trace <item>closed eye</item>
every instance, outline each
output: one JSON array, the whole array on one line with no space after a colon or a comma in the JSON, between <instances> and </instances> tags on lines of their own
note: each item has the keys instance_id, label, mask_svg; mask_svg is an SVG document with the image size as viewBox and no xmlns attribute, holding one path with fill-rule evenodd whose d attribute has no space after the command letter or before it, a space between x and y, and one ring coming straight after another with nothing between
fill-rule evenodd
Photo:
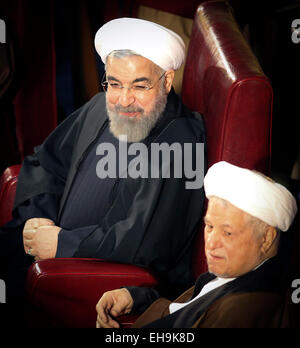
<instances>
[{"instance_id":1,"label":"closed eye","mask_svg":"<svg viewBox=\"0 0 300 348\"><path fill-rule=\"evenodd\" d=\"M149 88L148 86L140 85L135 85L131 87L133 88L132 89L139 91L141 91L148 90Z\"/></svg>"},{"instance_id":2,"label":"closed eye","mask_svg":"<svg viewBox=\"0 0 300 348\"><path fill-rule=\"evenodd\" d=\"M122 87L122 85L118 83L114 82L109 82L109 86L112 88L117 89L121 89Z\"/></svg>"}]
</instances>

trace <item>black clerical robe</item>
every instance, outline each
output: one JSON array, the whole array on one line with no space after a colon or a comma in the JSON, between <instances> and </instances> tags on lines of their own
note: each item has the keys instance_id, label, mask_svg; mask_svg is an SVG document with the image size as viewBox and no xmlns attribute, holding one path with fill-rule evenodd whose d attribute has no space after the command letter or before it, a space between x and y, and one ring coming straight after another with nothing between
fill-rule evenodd
<instances>
[{"instance_id":1,"label":"black clerical robe","mask_svg":"<svg viewBox=\"0 0 300 348\"><path fill-rule=\"evenodd\" d=\"M172 302L164 298L158 298L158 292L153 289L133 287L128 288L135 302L132 312L134 314L147 309L139 318L133 326L135 328L143 327L150 328L231 328L235 327L244 328L267 328L286 327L289 323L284 311L286 291L289 285L285 266L277 256L268 260L258 268L207 293L193 302L169 315L169 306ZM182 303L187 302L196 297L207 283L216 277L208 272L198 278L195 285L180 296L173 302Z\"/></svg>"},{"instance_id":2,"label":"black clerical robe","mask_svg":"<svg viewBox=\"0 0 300 348\"><path fill-rule=\"evenodd\" d=\"M97 258L146 266L153 270L163 282L185 287L192 281L191 268L192 244L202 212L204 197L203 187L196 189L186 189L186 181L191 180L184 176L180 179L173 176L170 168L171 178L118 178L114 184L107 211L98 224L68 227L60 225L78 172L96 142L101 141L101 133L108 123L104 93L99 93L86 104L67 118L46 140L42 145L36 148L34 154L25 158L19 177L14 210L14 219L5 228L21 227L26 219L34 217L46 217L54 220L55 224L63 228L63 233L59 233L57 257L78 257ZM152 143L178 143L182 145L189 143L193 145L193 153L189 154L195 164L195 143L205 143L204 125L200 115L190 112L182 103L172 89L168 97L167 105L162 117L143 142L149 149ZM93 209L93 202L90 202L90 209Z\"/></svg>"}]
</instances>

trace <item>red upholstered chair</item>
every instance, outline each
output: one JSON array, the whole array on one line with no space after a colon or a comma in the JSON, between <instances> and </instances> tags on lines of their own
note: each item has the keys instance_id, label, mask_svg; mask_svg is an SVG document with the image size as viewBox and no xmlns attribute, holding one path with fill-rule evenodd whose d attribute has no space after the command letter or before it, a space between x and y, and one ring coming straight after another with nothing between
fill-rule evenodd
<instances>
[{"instance_id":1,"label":"red upholstered chair","mask_svg":"<svg viewBox=\"0 0 300 348\"><path fill-rule=\"evenodd\" d=\"M158 283L149 270L137 266L105 262L97 259L57 259L53 260L43 260L35 263L28 272L27 289L27 294L31 304L28 310L27 324L31 327L95 327L96 313L95 306L103 292L123 286L144 286L153 287ZM16 190L17 179L21 166L16 165L6 169L0 179L0 227L11 220L13 204ZM120 317L123 327L128 327L135 321L136 317L132 316Z\"/></svg>"},{"instance_id":2,"label":"red upholstered chair","mask_svg":"<svg viewBox=\"0 0 300 348\"><path fill-rule=\"evenodd\" d=\"M204 116L207 134L207 145L208 167L217 162L223 160L246 168L255 169L269 175L271 155L271 135L273 92L269 81L263 72L257 60L243 36L234 18L230 6L224 1L212 1L201 4L198 8L194 22L183 79L182 96L184 103L191 109L199 112ZM203 248L202 234L200 231L194 259L194 270L196 276L206 271L206 263Z\"/></svg>"},{"instance_id":3,"label":"red upholstered chair","mask_svg":"<svg viewBox=\"0 0 300 348\"><path fill-rule=\"evenodd\" d=\"M189 108L202 113L206 122L209 165L221 160L225 160L238 165L257 169L268 174L270 166L272 96L272 89L239 29L228 5L223 2L213 1L200 5L195 16L194 26L188 54L183 84L182 97ZM29 298L39 314L47 313L49 324L39 320L38 326L48 325L76 327L94 327L96 318L95 306L99 298L104 291L126 285L155 286L155 280L147 270L138 267L85 259L56 259L36 262L29 271L27 285ZM201 228L195 252L194 270L196 275L206 270L203 251L202 232ZM133 319L128 317L125 322L127 327Z\"/></svg>"},{"instance_id":4,"label":"red upholstered chair","mask_svg":"<svg viewBox=\"0 0 300 348\"><path fill-rule=\"evenodd\" d=\"M16 165L10 167L5 170L0 179L0 226L4 225L12 218L11 214L15 195L18 176L21 167L20 165Z\"/></svg>"}]
</instances>

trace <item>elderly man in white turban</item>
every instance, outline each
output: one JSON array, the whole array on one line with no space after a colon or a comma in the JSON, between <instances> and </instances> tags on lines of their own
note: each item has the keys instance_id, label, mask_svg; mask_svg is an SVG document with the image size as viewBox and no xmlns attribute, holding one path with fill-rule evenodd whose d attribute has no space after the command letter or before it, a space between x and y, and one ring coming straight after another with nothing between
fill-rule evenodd
<instances>
[{"instance_id":1,"label":"elderly man in white turban","mask_svg":"<svg viewBox=\"0 0 300 348\"><path fill-rule=\"evenodd\" d=\"M288 284L283 260L278 254L280 233L287 231L291 225L297 210L296 201L290 192L284 187L259 173L224 162L219 162L210 168L204 180L205 193L209 201L205 219L205 250L208 268L208 272L199 277L195 285L173 302L159 297L158 292L153 289L132 287L115 290L105 293L96 306L98 312L97 327L120 327L114 316L130 312L137 314L149 307L140 317L133 327L169 328L256 327L278 327L289 324L282 318L285 294Z\"/></svg>"},{"instance_id":2,"label":"elderly man in white turban","mask_svg":"<svg viewBox=\"0 0 300 348\"><path fill-rule=\"evenodd\" d=\"M17 264L28 265L35 259L74 257L98 258L149 267L158 276L162 285L170 286L178 293L192 282L190 268L193 238L201 216L204 199L203 185L198 189L186 189L186 182L193 179L184 173L179 177L174 171L174 155L165 165L169 171L169 177L162 177L162 162L160 161L154 178L149 175L129 176L130 170L143 174L140 169L135 167L134 160L145 153L139 154L136 145L134 153L124 152L127 142L131 145L142 144L148 152L148 161L151 160L151 144L168 145L175 143L183 148L185 143L191 144L193 152L188 154L191 164L195 163L196 158L195 145L205 142L203 122L201 116L191 112L184 106L172 87L175 71L184 63L185 49L182 39L175 33L155 23L133 18L120 18L109 22L99 29L95 38L95 46L105 65L105 74L101 82L105 92L99 93L62 123L33 154L25 159L19 177L14 212L14 220L2 229L0 239L0 257L13 257ZM21 244L23 230L24 250L16 252L15 243ZM11 228L19 228L18 234L11 233ZM182 164L186 152L182 152Z\"/></svg>"}]
</instances>

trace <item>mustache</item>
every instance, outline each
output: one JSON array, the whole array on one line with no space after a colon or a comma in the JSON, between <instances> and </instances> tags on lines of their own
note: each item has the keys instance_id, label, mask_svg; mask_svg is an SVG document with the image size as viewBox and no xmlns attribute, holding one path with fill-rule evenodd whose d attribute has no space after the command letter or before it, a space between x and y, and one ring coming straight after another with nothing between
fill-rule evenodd
<instances>
[{"instance_id":1,"label":"mustache","mask_svg":"<svg viewBox=\"0 0 300 348\"><path fill-rule=\"evenodd\" d=\"M124 107L121 105L117 104L116 106L115 104L114 111L116 112L133 113L138 112L142 114L144 113L144 109L139 107L130 106L128 107Z\"/></svg>"}]
</instances>

